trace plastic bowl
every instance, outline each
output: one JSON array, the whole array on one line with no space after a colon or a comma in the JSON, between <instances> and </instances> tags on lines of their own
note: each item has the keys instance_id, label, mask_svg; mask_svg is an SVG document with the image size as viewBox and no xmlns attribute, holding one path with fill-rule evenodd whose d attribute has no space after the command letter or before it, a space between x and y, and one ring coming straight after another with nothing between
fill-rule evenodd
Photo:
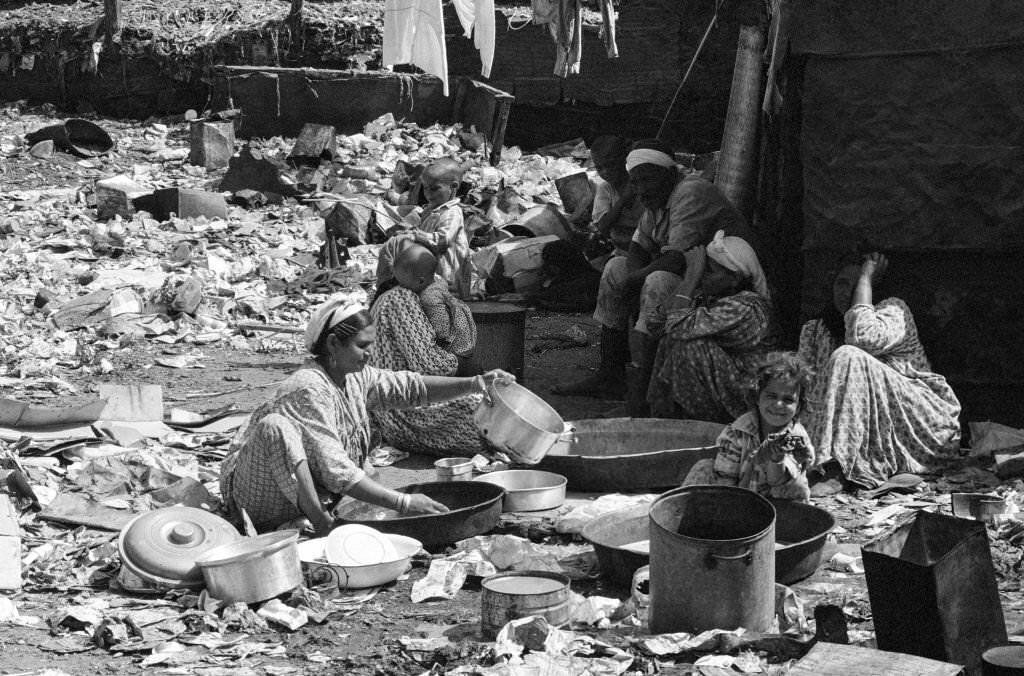
<instances>
[{"instance_id":1,"label":"plastic bowl","mask_svg":"<svg viewBox=\"0 0 1024 676\"><path fill-rule=\"evenodd\" d=\"M366 566L396 560L398 556L396 548L386 535L371 527L359 524L346 524L333 529L326 538L325 551L326 560L332 564L344 566Z\"/></svg>"},{"instance_id":2,"label":"plastic bowl","mask_svg":"<svg viewBox=\"0 0 1024 676\"><path fill-rule=\"evenodd\" d=\"M384 585L394 581L409 569L412 556L422 549L420 541L410 537L392 534L385 534L397 552L397 559L366 565L345 566L328 563L325 557L326 538L312 539L298 544L298 555L309 587L324 585L336 585L341 589L359 589Z\"/></svg>"}]
</instances>

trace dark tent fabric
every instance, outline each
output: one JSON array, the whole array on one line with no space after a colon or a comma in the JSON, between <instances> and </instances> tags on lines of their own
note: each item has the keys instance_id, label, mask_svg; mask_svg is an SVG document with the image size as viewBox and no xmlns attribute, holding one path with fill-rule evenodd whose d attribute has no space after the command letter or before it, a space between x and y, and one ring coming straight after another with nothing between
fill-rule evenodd
<instances>
[{"instance_id":1,"label":"dark tent fabric","mask_svg":"<svg viewBox=\"0 0 1024 676\"><path fill-rule=\"evenodd\" d=\"M828 300L828 271L841 252L863 244L885 251L894 263L881 295L899 295L911 305L927 350L938 371L946 375L965 404L966 420L986 417L1024 425L1024 411L1016 404L1024 390L1024 313L1019 311L1024 281L1024 137L1024 1L984 0L968 3L945 0L781 0L792 16L789 59L800 79L798 95L787 101L790 120L797 120L802 197L797 224L803 249L802 301L804 317L814 313Z\"/></svg>"},{"instance_id":2,"label":"dark tent fabric","mask_svg":"<svg viewBox=\"0 0 1024 676\"><path fill-rule=\"evenodd\" d=\"M809 58L805 75L801 152L804 169L805 247L825 248L834 242L865 240L878 246L899 248L970 249L1024 246L1024 74L1024 46L983 52L855 59Z\"/></svg>"}]
</instances>

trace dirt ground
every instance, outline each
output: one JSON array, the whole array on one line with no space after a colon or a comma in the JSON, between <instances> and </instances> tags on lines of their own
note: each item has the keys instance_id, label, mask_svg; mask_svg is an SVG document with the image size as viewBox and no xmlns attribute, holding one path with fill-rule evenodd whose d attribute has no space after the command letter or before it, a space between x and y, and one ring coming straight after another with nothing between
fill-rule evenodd
<instances>
[{"instance_id":1,"label":"dirt ground","mask_svg":"<svg viewBox=\"0 0 1024 676\"><path fill-rule=\"evenodd\" d=\"M408 579L400 581L351 613L335 613L324 625L309 624L294 632L269 631L250 636L248 640L284 645L282 655L217 653L198 663L146 667L140 664L146 653L112 653L87 641L71 640L42 623L33 627L5 624L0 632L0 674L37 674L48 668L75 675L143 672L213 676L224 674L341 674L368 675L440 673L457 665L479 663L487 648L479 639L480 582L471 580L454 600L412 604L408 597L413 583L425 575L427 562L420 558ZM94 397L99 382L161 384L165 406L202 412L233 404L249 411L269 396L275 386L302 362L297 337L285 336L272 350L256 340L239 349L224 341L201 345L185 342L167 344L143 338L97 352L109 361L107 372L98 371L94 363L58 362L52 374L71 388L31 376L6 388L5 397L51 405L70 405ZM180 160L157 161L146 143L155 133L170 150L188 146L184 123L170 123L163 133L152 123L106 120L102 123L128 141L110 157L82 162L59 153L49 158L33 158L15 143L18 137L55 118L55 111L36 111L11 106L0 110L0 217L18 220L34 210L44 213L38 227L58 231L90 208L78 203L56 207L46 199L62 195L65 203L99 177L150 165L162 183L202 187L216 177L192 170ZM526 315L524 384L545 398L567 420L600 417L617 403L551 395L551 386L585 376L598 362L598 327L589 315L552 313L530 309ZM54 584L0 597L12 600L21 615L50 618L74 601L102 599L115 609L136 610L166 604L163 599L109 592L103 583L82 587L58 579ZM816 602L831 602L842 607L856 642L870 645L873 634L863 575L821 569L815 576L797 586L810 612ZM25 251L0 248L5 323L0 327L5 363L13 364L35 343L19 342L20 333L30 329L45 337L31 307L36 290L10 269ZM825 556L839 550L854 554L874 529L870 516L897 501L841 494L816 499L816 503L834 513L839 525ZM948 512L950 491L991 487L999 482L986 469L973 466L930 477L920 492L899 498L912 507L932 506ZM1019 587L1020 549L1004 540L992 540L1004 610L1012 636L1024 634L1024 603ZM413 456L381 471L381 480L395 487L433 479L432 458ZM549 514L530 519L507 518L499 529L543 542L565 542L565 537L552 535ZM584 328L591 342L584 348L538 350L545 336L561 333L574 325ZM402 648L400 637L450 637L453 645L437 652L415 653ZM688 665L637 658L633 673L692 674ZM623 599L629 594L598 579L573 582L574 591ZM614 645L624 646L643 629L628 628L589 632ZM155 365L157 358L193 356L203 368L171 368ZM281 212L270 209L255 216L268 227L282 219ZM46 544L31 527L24 532L26 550ZM231 239L235 246L271 245L253 237ZM112 541L116 533L95 531L92 535Z\"/></svg>"}]
</instances>

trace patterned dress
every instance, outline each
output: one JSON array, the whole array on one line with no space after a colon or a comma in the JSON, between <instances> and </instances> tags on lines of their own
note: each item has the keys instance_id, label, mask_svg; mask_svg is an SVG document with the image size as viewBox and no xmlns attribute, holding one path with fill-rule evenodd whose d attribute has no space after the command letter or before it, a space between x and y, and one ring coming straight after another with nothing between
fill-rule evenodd
<instances>
[{"instance_id":1,"label":"patterned dress","mask_svg":"<svg viewBox=\"0 0 1024 676\"><path fill-rule=\"evenodd\" d=\"M309 362L283 382L272 401L262 404L235 435L230 451L221 468L220 484L222 495L231 513L237 515L238 508L244 508L259 531L270 530L302 515L298 505L298 484L294 469L306 459L318 491L330 495L344 494L365 476L363 467L371 444L369 411L386 408L417 406L427 403L427 394L421 376L408 372L390 372L370 367L348 375L343 389L338 387L317 363Z\"/></svg>"},{"instance_id":2,"label":"patterned dress","mask_svg":"<svg viewBox=\"0 0 1024 676\"><path fill-rule=\"evenodd\" d=\"M453 296L444 281L438 278L420 293L421 307L436 335L438 343L444 349L462 357L468 357L476 346L477 332L470 308L462 301Z\"/></svg>"},{"instance_id":3,"label":"patterned dress","mask_svg":"<svg viewBox=\"0 0 1024 676\"><path fill-rule=\"evenodd\" d=\"M817 464L836 459L848 480L871 488L899 472L921 473L936 455L957 450L961 433L958 421L961 406L945 378L931 371L909 307L900 299L889 298L874 306L854 305L845 314L845 344L838 347L820 319L806 323L801 332L799 352L817 371L809 407L802 417L818 452Z\"/></svg>"},{"instance_id":4,"label":"patterned dress","mask_svg":"<svg viewBox=\"0 0 1024 676\"><path fill-rule=\"evenodd\" d=\"M757 363L775 344L775 324L770 302L753 291L743 291L734 295L719 299L704 307L689 308L672 314L668 319L665 334L659 345L648 392L652 415L660 417L678 417L715 422L730 422L749 410L747 395Z\"/></svg>"},{"instance_id":5,"label":"patterned dress","mask_svg":"<svg viewBox=\"0 0 1024 676\"><path fill-rule=\"evenodd\" d=\"M421 307L418 295L402 287L396 287L386 292L376 300L371 310L377 328L377 338L371 353L370 363L379 368L414 371L424 375L453 376L458 368L458 357L437 345L436 335ZM473 420L473 414L481 399L481 395L472 395L418 409L374 411L371 418L388 443L403 450L438 456L472 456L482 451L482 439Z\"/></svg>"}]
</instances>

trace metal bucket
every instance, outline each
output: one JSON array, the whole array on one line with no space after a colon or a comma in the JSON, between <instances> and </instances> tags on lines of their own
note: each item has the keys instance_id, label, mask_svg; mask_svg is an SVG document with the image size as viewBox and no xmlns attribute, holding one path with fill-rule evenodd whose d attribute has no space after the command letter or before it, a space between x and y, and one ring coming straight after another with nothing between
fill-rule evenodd
<instances>
[{"instance_id":1,"label":"metal bucket","mask_svg":"<svg viewBox=\"0 0 1024 676\"><path fill-rule=\"evenodd\" d=\"M469 306L477 329L477 340L472 359L475 365L483 371L499 368L509 372L516 376L518 382L524 381L525 308L510 303L492 302L469 302Z\"/></svg>"},{"instance_id":2,"label":"metal bucket","mask_svg":"<svg viewBox=\"0 0 1024 676\"><path fill-rule=\"evenodd\" d=\"M434 462L437 481L459 481L472 479L474 465L470 459L461 457L453 457L451 458L443 458Z\"/></svg>"},{"instance_id":3,"label":"metal bucket","mask_svg":"<svg viewBox=\"0 0 1024 676\"><path fill-rule=\"evenodd\" d=\"M561 627L569 622L569 601L570 579L563 574L545 571L518 571L495 574L482 580L481 632L484 638L493 639L505 624L513 620L530 616L543 616L550 626Z\"/></svg>"},{"instance_id":4,"label":"metal bucket","mask_svg":"<svg viewBox=\"0 0 1024 676\"><path fill-rule=\"evenodd\" d=\"M751 491L733 487L699 485L677 489L663 494L652 504L650 512L650 600L649 623L652 634L684 631L694 633L709 629L732 629L743 627L751 631L769 631L774 615L775 581L775 509L768 500Z\"/></svg>"}]
</instances>

